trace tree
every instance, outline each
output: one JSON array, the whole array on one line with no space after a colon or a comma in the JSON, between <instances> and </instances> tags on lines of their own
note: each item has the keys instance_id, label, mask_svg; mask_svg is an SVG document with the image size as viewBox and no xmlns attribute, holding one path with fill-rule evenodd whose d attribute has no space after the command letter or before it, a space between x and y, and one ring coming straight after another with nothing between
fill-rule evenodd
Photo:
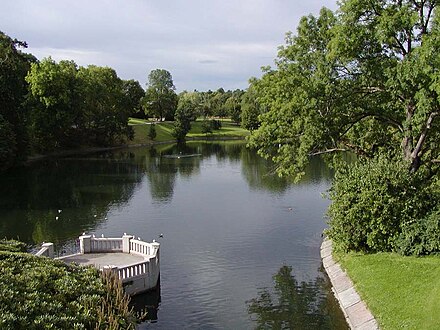
<instances>
[{"instance_id":1,"label":"tree","mask_svg":"<svg viewBox=\"0 0 440 330\"><path fill-rule=\"evenodd\" d=\"M142 107L141 101L145 94L145 92L138 81L132 79L130 80L122 80L122 87L123 93L125 97L125 105L130 112L130 116L138 118L144 118L145 114L141 111Z\"/></svg>"},{"instance_id":2,"label":"tree","mask_svg":"<svg viewBox=\"0 0 440 330\"><path fill-rule=\"evenodd\" d=\"M380 152L392 152L408 163L413 173L423 166L429 171L431 177L438 169L440 146L437 142L440 134L438 119L440 104L440 88L438 83L440 58L438 51L440 44L438 17L435 11L437 1L378 1L345 0L341 2L340 13L337 17L329 9L322 9L319 17L308 16L301 19L297 36L287 34L286 45L280 49L276 63L277 70L266 68L264 76L255 83L259 103L267 108L268 112L261 116L262 124L252 137L253 144L259 148L260 154L273 159L278 165L279 174L301 175L310 156L322 154L330 155L339 152L352 152L361 157L371 157Z\"/></svg>"},{"instance_id":3,"label":"tree","mask_svg":"<svg viewBox=\"0 0 440 330\"><path fill-rule=\"evenodd\" d=\"M27 48L27 43L11 38L0 31L0 125L2 128L0 135L7 139L2 142L0 161L0 169L4 169L9 167L19 161L24 160L27 154L28 144L27 126L28 106L26 101L27 89L27 85L25 77L30 67L30 64L36 61L35 57L29 54L23 53L19 48Z\"/></svg>"},{"instance_id":4,"label":"tree","mask_svg":"<svg viewBox=\"0 0 440 330\"><path fill-rule=\"evenodd\" d=\"M33 63L26 79L29 84L29 89L32 96L36 102L30 116L30 129L33 146L36 150L47 151L62 147L67 147L77 142L75 138L75 125L80 125L80 106L78 90L78 83L76 78L78 69L76 63L72 61L61 61L57 63L49 57L38 63Z\"/></svg>"},{"instance_id":5,"label":"tree","mask_svg":"<svg viewBox=\"0 0 440 330\"><path fill-rule=\"evenodd\" d=\"M125 97L122 80L119 78L114 70L108 67L100 67L91 65L86 68L82 66L78 72L78 80L80 80L82 105L81 107L84 123L84 127L87 140L97 145L109 145L117 142L121 142L126 138L132 138L133 133L131 127L128 126L128 120L129 116L132 112L132 108L125 104Z\"/></svg>"},{"instance_id":6,"label":"tree","mask_svg":"<svg viewBox=\"0 0 440 330\"><path fill-rule=\"evenodd\" d=\"M241 102L241 126L249 131L253 131L257 129L260 125L259 115L262 114L262 108L259 104L257 100L257 95L251 83L248 89L242 97Z\"/></svg>"},{"instance_id":7,"label":"tree","mask_svg":"<svg viewBox=\"0 0 440 330\"><path fill-rule=\"evenodd\" d=\"M240 122L241 116L241 98L242 92L241 90L237 90L233 92L232 92L228 98L226 100L224 104L224 108L226 112L229 116L233 122L238 123Z\"/></svg>"},{"instance_id":8,"label":"tree","mask_svg":"<svg viewBox=\"0 0 440 330\"><path fill-rule=\"evenodd\" d=\"M195 121L195 108L197 100L197 95L194 93L189 93L185 91L179 95L179 99L177 109L175 115L175 120L174 124L173 133L177 140L181 141L185 139L185 137L191 128L191 121Z\"/></svg>"},{"instance_id":9,"label":"tree","mask_svg":"<svg viewBox=\"0 0 440 330\"><path fill-rule=\"evenodd\" d=\"M156 69L151 71L148 77L148 81L147 88L143 102L146 114L153 115L161 119L171 120L173 119L177 104L177 97L171 74L167 70L161 69Z\"/></svg>"}]
</instances>

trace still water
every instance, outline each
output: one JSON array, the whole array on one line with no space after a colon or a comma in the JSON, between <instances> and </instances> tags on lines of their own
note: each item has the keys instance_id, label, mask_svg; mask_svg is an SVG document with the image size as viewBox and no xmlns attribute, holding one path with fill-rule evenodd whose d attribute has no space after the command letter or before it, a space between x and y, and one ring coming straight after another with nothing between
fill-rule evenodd
<instances>
[{"instance_id":1,"label":"still water","mask_svg":"<svg viewBox=\"0 0 440 330\"><path fill-rule=\"evenodd\" d=\"M255 328L346 329L345 320L330 291L328 281L321 269L319 250L322 232L326 225L323 217L329 202L320 195L329 188L332 173L318 158L312 162L302 182L294 184L272 175L273 167L242 143L232 142L195 142L182 146L172 145L116 151L45 160L0 176L0 237L17 238L32 245L47 241L54 242L60 254L68 252L76 246L76 238L83 232L109 236L121 236L125 231L148 241L155 239L161 243L161 287L155 292L137 297L133 302L136 306L148 307L150 320L140 325L140 329L251 329Z\"/></svg>"}]
</instances>

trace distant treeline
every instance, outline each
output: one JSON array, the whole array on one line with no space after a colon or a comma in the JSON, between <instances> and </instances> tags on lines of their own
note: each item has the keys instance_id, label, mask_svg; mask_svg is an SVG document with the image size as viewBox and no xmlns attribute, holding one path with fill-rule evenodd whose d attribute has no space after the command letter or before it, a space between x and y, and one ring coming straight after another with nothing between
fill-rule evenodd
<instances>
[{"instance_id":1,"label":"distant treeline","mask_svg":"<svg viewBox=\"0 0 440 330\"><path fill-rule=\"evenodd\" d=\"M0 171L25 160L29 154L44 153L87 146L106 146L118 144L133 137L133 131L128 124L128 117L147 118L152 117L162 120L174 120L177 110L179 121L182 117L193 119L200 117L229 117L235 122L250 130L257 128L260 109L253 99L251 90L225 91L221 88L216 91L198 92L182 92L177 96L170 72L160 69L154 70L149 73L146 92L138 81L120 79L113 68L90 65L84 68L71 60L54 61L51 57L39 61L35 56L21 51L27 47L26 43L10 37L0 31Z\"/></svg>"}]
</instances>

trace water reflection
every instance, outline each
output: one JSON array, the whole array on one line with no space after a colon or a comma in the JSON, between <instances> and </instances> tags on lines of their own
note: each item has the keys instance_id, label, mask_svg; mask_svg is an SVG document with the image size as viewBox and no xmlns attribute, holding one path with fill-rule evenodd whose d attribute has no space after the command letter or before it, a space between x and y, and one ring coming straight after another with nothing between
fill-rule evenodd
<instances>
[{"instance_id":1,"label":"water reflection","mask_svg":"<svg viewBox=\"0 0 440 330\"><path fill-rule=\"evenodd\" d=\"M133 154L126 152L120 152L116 160L113 153L108 153L88 158L78 157L59 159L52 159L36 163L31 166L15 169L0 176L0 232L3 237L17 238L31 244L47 241L56 243L77 237L81 232L97 226L100 222L104 221L109 207L122 205L130 199L136 187L141 181L143 174L143 168L132 162Z\"/></svg>"},{"instance_id":2,"label":"water reflection","mask_svg":"<svg viewBox=\"0 0 440 330\"><path fill-rule=\"evenodd\" d=\"M335 299L330 291L325 292L323 289L329 285L327 281L324 277L317 277L314 281L306 282L303 281L299 283L292 274L292 267L284 265L280 269L273 277L274 283L274 289L270 290L266 288L260 291L258 296L247 302L249 315L254 318L257 323L257 329L348 329L347 325Z\"/></svg>"},{"instance_id":3,"label":"water reflection","mask_svg":"<svg viewBox=\"0 0 440 330\"><path fill-rule=\"evenodd\" d=\"M130 304L129 306L140 316L142 321L145 322L155 323L158 319L158 311L161 300L161 294L160 279L158 285L154 290L141 294L131 297Z\"/></svg>"}]
</instances>

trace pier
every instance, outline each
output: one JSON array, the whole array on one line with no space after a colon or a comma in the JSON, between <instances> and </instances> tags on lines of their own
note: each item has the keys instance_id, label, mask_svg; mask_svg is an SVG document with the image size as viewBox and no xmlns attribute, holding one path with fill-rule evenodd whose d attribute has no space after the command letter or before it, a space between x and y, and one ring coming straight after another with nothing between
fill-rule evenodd
<instances>
[{"instance_id":1,"label":"pier","mask_svg":"<svg viewBox=\"0 0 440 330\"><path fill-rule=\"evenodd\" d=\"M53 243L44 243L36 255L40 256L44 256L60 260L66 263L75 263L81 265L87 266L91 265L101 270L109 270L114 271L122 282L125 292L130 295L135 295L156 288L159 279L160 271L160 244L154 241L151 243L145 242L130 235L125 234L120 238L97 238L91 235L84 234L79 237L80 247L80 253L54 258L54 252Z\"/></svg>"}]
</instances>

